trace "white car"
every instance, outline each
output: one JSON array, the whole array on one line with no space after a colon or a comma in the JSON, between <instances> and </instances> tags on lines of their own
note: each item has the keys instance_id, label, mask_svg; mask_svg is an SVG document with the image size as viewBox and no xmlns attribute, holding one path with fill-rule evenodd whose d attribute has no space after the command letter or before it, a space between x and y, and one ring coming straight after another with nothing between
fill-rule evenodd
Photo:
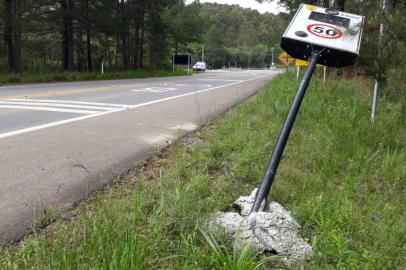
<instances>
[{"instance_id":1,"label":"white car","mask_svg":"<svg viewBox=\"0 0 406 270\"><path fill-rule=\"evenodd\" d=\"M205 72L206 68L206 63L204 62L198 62L191 68L194 70L198 72L200 71Z\"/></svg>"}]
</instances>

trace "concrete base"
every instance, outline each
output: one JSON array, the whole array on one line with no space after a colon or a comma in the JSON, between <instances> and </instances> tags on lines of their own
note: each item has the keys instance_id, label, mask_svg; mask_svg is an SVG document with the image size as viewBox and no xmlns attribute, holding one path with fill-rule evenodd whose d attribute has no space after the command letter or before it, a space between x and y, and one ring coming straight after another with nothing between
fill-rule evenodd
<instances>
[{"instance_id":1,"label":"concrete base","mask_svg":"<svg viewBox=\"0 0 406 270\"><path fill-rule=\"evenodd\" d=\"M255 249L266 254L278 255L286 265L290 266L299 262L310 258L313 254L312 247L301 238L299 234L300 226L296 220L291 216L290 212L285 209L279 203L271 202L263 212L249 214L254 201L257 188L247 197L240 197L234 204L235 212L218 212L215 216L213 223L216 227L221 229L234 240L238 242L238 246L243 247L247 245L251 245Z\"/></svg>"}]
</instances>

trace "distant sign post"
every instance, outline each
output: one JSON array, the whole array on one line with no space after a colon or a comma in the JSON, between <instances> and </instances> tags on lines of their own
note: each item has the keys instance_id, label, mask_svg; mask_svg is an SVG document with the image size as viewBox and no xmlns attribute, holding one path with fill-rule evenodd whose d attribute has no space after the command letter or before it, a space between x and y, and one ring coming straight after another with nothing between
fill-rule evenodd
<instances>
[{"instance_id":1,"label":"distant sign post","mask_svg":"<svg viewBox=\"0 0 406 270\"><path fill-rule=\"evenodd\" d=\"M173 71L175 71L175 65L187 65L188 69L188 74L189 74L191 59L191 55L177 55L173 54L173 60L172 58L173 64Z\"/></svg>"},{"instance_id":2,"label":"distant sign post","mask_svg":"<svg viewBox=\"0 0 406 270\"><path fill-rule=\"evenodd\" d=\"M284 51L278 56L278 58L281 62L286 68L286 72L288 70L288 66L294 61L294 58L292 57Z\"/></svg>"},{"instance_id":3,"label":"distant sign post","mask_svg":"<svg viewBox=\"0 0 406 270\"><path fill-rule=\"evenodd\" d=\"M300 71L300 67L307 67L309 64L309 62L304 60L296 59L295 62L296 68L297 66L297 71L296 78L299 79ZM327 67L319 64L315 65L318 67L323 67L323 84L325 83L326 79L326 73Z\"/></svg>"}]
</instances>

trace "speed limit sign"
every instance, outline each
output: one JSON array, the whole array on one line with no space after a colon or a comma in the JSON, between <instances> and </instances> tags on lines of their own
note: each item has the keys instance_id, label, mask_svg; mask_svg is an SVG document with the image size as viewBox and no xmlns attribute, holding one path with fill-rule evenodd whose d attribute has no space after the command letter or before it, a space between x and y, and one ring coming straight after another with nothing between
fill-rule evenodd
<instances>
[{"instance_id":1,"label":"speed limit sign","mask_svg":"<svg viewBox=\"0 0 406 270\"><path fill-rule=\"evenodd\" d=\"M343 37L344 36L343 32L339 29L335 27L329 25L323 24L311 24L307 26L307 31L312 34L319 37L329 39L338 39Z\"/></svg>"},{"instance_id":2,"label":"speed limit sign","mask_svg":"<svg viewBox=\"0 0 406 270\"><path fill-rule=\"evenodd\" d=\"M357 57L359 53L364 17L359 15L314 6L305 4L302 4L299 8L283 35L281 46L286 52L294 58L307 61L314 50L323 51L322 56L318 59L318 63L326 66L339 67L347 66L355 63Z\"/></svg>"}]
</instances>

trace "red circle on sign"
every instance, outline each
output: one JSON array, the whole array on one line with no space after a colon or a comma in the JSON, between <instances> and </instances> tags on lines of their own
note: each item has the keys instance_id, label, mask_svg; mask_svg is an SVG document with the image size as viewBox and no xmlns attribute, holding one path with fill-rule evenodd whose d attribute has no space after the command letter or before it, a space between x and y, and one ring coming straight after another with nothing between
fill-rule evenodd
<instances>
[{"instance_id":1,"label":"red circle on sign","mask_svg":"<svg viewBox=\"0 0 406 270\"><path fill-rule=\"evenodd\" d=\"M339 29L330 25L322 24L312 24L307 26L307 30L312 34L319 37L329 39L337 39L343 37L343 32ZM337 34L333 36L329 36L326 34L321 34L326 32L329 30L337 31L336 32ZM320 32L314 32L316 27L318 27L317 31L322 31ZM327 28L326 30L324 29Z\"/></svg>"}]
</instances>

